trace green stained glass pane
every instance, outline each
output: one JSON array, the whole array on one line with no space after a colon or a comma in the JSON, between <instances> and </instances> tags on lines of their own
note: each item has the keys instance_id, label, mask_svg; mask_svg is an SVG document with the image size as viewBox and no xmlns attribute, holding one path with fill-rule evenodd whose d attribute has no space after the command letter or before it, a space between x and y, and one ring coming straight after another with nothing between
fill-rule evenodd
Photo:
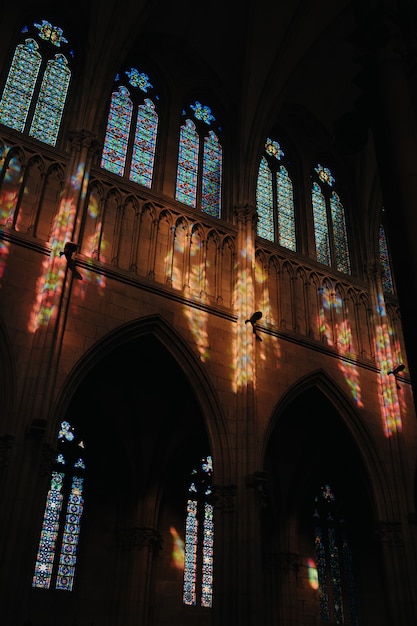
<instances>
[{"instance_id":1,"label":"green stained glass pane","mask_svg":"<svg viewBox=\"0 0 417 626\"><path fill-rule=\"evenodd\" d=\"M219 143L218 138L214 132L210 131L204 142L203 168L202 177L202 196L201 205L202 211L217 218L220 218L221 193L222 157L222 151Z\"/></svg>"},{"instance_id":2,"label":"green stained glass pane","mask_svg":"<svg viewBox=\"0 0 417 626\"><path fill-rule=\"evenodd\" d=\"M37 79L42 59L38 51L38 44L32 39L27 39L24 43L17 46L0 103L0 122L9 127L21 132L23 132Z\"/></svg>"},{"instance_id":3,"label":"green stained glass pane","mask_svg":"<svg viewBox=\"0 0 417 626\"><path fill-rule=\"evenodd\" d=\"M273 197L272 178L272 173L268 165L266 158L262 156L261 160L258 175L256 191L256 205L258 217L257 228L257 234L261 237L270 241L274 241Z\"/></svg>"},{"instance_id":4,"label":"green stained glass pane","mask_svg":"<svg viewBox=\"0 0 417 626\"><path fill-rule=\"evenodd\" d=\"M318 184L314 181L312 189L312 194L313 216L315 237L316 249L316 257L319 262L330 266L330 248L325 199Z\"/></svg>"},{"instance_id":5,"label":"green stained glass pane","mask_svg":"<svg viewBox=\"0 0 417 626\"><path fill-rule=\"evenodd\" d=\"M196 131L194 123L188 118L185 123L181 128L180 133L179 151L177 172L176 189L176 200L193 207L196 207L197 180L199 147L199 137Z\"/></svg>"},{"instance_id":6,"label":"green stained glass pane","mask_svg":"<svg viewBox=\"0 0 417 626\"><path fill-rule=\"evenodd\" d=\"M42 82L29 134L37 139L53 146L56 144L59 129L67 95L71 74L68 68L66 58L61 54L57 54L54 60L48 61Z\"/></svg>"},{"instance_id":7,"label":"green stained glass pane","mask_svg":"<svg viewBox=\"0 0 417 626\"><path fill-rule=\"evenodd\" d=\"M330 200L330 206L332 219L334 244L336 261L336 269L341 272L350 273L350 265L345 218L344 209L339 197L336 192L332 192Z\"/></svg>"},{"instance_id":8,"label":"green stained glass pane","mask_svg":"<svg viewBox=\"0 0 417 626\"><path fill-rule=\"evenodd\" d=\"M124 172L128 142L130 130L133 106L128 89L122 85L118 91L113 93L112 95L102 156L101 167L122 177Z\"/></svg>"},{"instance_id":9,"label":"green stained glass pane","mask_svg":"<svg viewBox=\"0 0 417 626\"><path fill-rule=\"evenodd\" d=\"M295 221L293 191L293 186L287 170L283 165L278 169L277 182L277 196L278 218L279 244L291 250L296 251Z\"/></svg>"},{"instance_id":10,"label":"green stained glass pane","mask_svg":"<svg viewBox=\"0 0 417 626\"><path fill-rule=\"evenodd\" d=\"M150 189L152 185L153 171L158 124L158 119L153 102L149 99L146 99L144 104L138 107L138 111L134 145L129 179Z\"/></svg>"}]
</instances>

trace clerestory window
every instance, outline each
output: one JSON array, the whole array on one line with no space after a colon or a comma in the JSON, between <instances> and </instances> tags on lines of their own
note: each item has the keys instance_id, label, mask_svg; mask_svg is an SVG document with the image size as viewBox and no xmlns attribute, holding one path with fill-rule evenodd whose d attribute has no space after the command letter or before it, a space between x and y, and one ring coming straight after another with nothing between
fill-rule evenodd
<instances>
[{"instance_id":1,"label":"clerestory window","mask_svg":"<svg viewBox=\"0 0 417 626\"><path fill-rule=\"evenodd\" d=\"M194 208L199 208L205 213L217 218L221 218L222 188L222 148L219 136L220 129L216 124L216 120L210 108L197 101L182 111L184 122L180 129L175 199Z\"/></svg>"},{"instance_id":2,"label":"clerestory window","mask_svg":"<svg viewBox=\"0 0 417 626\"><path fill-rule=\"evenodd\" d=\"M257 234L268 241L275 242L282 246L294 251L296 250L295 212L293 186L286 157L280 145L277 141L267 138L265 145L264 153L261 159L258 174L256 192L256 207L258 216L257 229Z\"/></svg>"},{"instance_id":3,"label":"clerestory window","mask_svg":"<svg viewBox=\"0 0 417 626\"><path fill-rule=\"evenodd\" d=\"M382 268L382 282L383 292L393 294L394 292L394 287L391 266L390 258L387 240L385 231L384 226L380 223L379 232L379 258Z\"/></svg>"},{"instance_id":4,"label":"clerestory window","mask_svg":"<svg viewBox=\"0 0 417 626\"><path fill-rule=\"evenodd\" d=\"M115 76L115 89L112 94L111 98L101 162L101 167L122 177L148 188L152 188L159 119L157 109L158 96L147 74L135 68L131 68Z\"/></svg>"},{"instance_id":5,"label":"clerestory window","mask_svg":"<svg viewBox=\"0 0 417 626\"><path fill-rule=\"evenodd\" d=\"M40 20L29 27L25 26L21 32L21 41L16 47L0 102L0 123L19 132L24 133L52 146L56 145L68 92L71 76L69 57L73 56L62 29L46 20Z\"/></svg>"},{"instance_id":6,"label":"clerestory window","mask_svg":"<svg viewBox=\"0 0 417 626\"><path fill-rule=\"evenodd\" d=\"M334 187L336 181L329 169L319 164L314 170L312 186L312 198L316 256L317 261L349 275L351 270L344 208L340 198Z\"/></svg>"}]
</instances>

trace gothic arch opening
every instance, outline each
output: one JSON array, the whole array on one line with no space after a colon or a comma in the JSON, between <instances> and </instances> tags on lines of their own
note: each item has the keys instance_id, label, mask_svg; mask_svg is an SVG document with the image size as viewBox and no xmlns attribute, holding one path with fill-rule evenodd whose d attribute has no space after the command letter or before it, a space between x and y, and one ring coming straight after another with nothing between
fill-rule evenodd
<instances>
[{"instance_id":1,"label":"gothic arch opening","mask_svg":"<svg viewBox=\"0 0 417 626\"><path fill-rule=\"evenodd\" d=\"M67 614L78 620L78 589L89 589L89 599L83 605L83 619L88 618L96 623L105 621L108 615L116 616L122 602L133 603L138 622L145 623L153 606L161 619L173 609L169 598L158 604L157 595L170 586L172 606L182 605L182 568L176 566L173 556L176 540L183 537L190 473L203 457L211 453L209 440L201 407L186 375L170 352L154 334L146 333L114 346L100 357L78 383L62 417L78 430L85 446L84 508L80 531L73 594L60 598L60 606L66 605ZM35 615L47 598L33 594ZM154 580L154 585L150 586L147 580Z\"/></svg>"},{"instance_id":2,"label":"gothic arch opening","mask_svg":"<svg viewBox=\"0 0 417 626\"><path fill-rule=\"evenodd\" d=\"M265 457L265 467L268 480L268 504L263 513L263 542L266 562L271 564L267 574L272 590L276 585L283 596L271 597L284 621L296 612L295 605L288 602L288 591L291 587L298 601L306 606L314 623L330 622L355 625L373 622L378 613L378 623L386 624L380 569L381 557L375 533L376 515L366 467L357 444L342 415L340 405L330 391L313 384L304 388L287 403L278 418L268 440ZM328 504L334 497L337 502L338 517L342 520L343 529L336 530L336 515L332 512L319 513L320 501L324 498ZM323 545L339 536L341 546L326 547L326 556ZM350 564L342 563L342 553L345 548L349 555ZM338 551L339 560L336 568L329 555ZM320 528L322 521L326 526L325 531ZM330 572L326 581L326 567ZM331 518L330 531L327 525Z\"/></svg>"}]
</instances>

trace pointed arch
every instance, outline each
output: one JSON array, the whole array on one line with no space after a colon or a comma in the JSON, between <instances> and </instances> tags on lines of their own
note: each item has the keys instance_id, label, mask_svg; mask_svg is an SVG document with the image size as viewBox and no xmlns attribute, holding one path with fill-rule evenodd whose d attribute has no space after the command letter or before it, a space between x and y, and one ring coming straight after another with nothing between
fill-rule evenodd
<instances>
[{"instance_id":1,"label":"pointed arch","mask_svg":"<svg viewBox=\"0 0 417 626\"><path fill-rule=\"evenodd\" d=\"M116 348L126 346L135 340L147 337L151 337L160 343L168 352L176 362L190 384L192 388L202 412L209 438L216 470L216 481L229 480L232 473L231 461L228 451L230 447L227 442L229 437L226 429L223 408L212 384L201 364L189 347L171 325L159 315L152 315L126 324L111 332L85 354L83 358L73 369L63 387L55 405L54 414L54 423L50 425L50 436L52 440L59 421L66 413L72 397L83 379L101 359L108 355Z\"/></svg>"},{"instance_id":2,"label":"pointed arch","mask_svg":"<svg viewBox=\"0 0 417 626\"><path fill-rule=\"evenodd\" d=\"M265 434L264 443L264 454L275 428L279 428L280 420L292 403L304 393L313 390L317 391L325 399L338 415L343 426L348 432L357 449L366 472L369 485L374 485L373 497L375 510L382 519L389 518L392 511L392 505L388 497L390 491L387 474L376 449L374 440L360 416L358 411L349 398L343 391L323 369L318 369L300 379L290 387L273 410L272 417Z\"/></svg>"}]
</instances>

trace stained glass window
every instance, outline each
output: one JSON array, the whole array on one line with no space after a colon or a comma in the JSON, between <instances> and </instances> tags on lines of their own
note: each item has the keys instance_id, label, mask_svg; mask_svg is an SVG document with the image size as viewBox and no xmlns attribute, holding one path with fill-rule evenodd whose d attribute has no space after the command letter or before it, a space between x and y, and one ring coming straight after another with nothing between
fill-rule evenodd
<instances>
[{"instance_id":1,"label":"stained glass window","mask_svg":"<svg viewBox=\"0 0 417 626\"><path fill-rule=\"evenodd\" d=\"M382 224L380 224L379 231L379 259L382 266L383 273L382 274L382 286L384 292L393 294L394 292L393 281L392 277L391 266L385 230Z\"/></svg>"},{"instance_id":2,"label":"stained glass window","mask_svg":"<svg viewBox=\"0 0 417 626\"><path fill-rule=\"evenodd\" d=\"M296 250L295 213L293 187L288 169L288 165L285 161L285 155L279 143L268 138L265 144L264 154L261 158L257 181L256 194L256 202L258 218L257 229L257 234L265 239L276 242L280 245L294 251Z\"/></svg>"},{"instance_id":3,"label":"stained glass window","mask_svg":"<svg viewBox=\"0 0 417 626\"><path fill-rule=\"evenodd\" d=\"M344 208L339 196L333 188L335 180L329 169L319 165L315 169L316 176L312 184L312 199L316 254L317 261L332 267L341 272L349 274L351 270Z\"/></svg>"},{"instance_id":4,"label":"stained glass window","mask_svg":"<svg viewBox=\"0 0 417 626\"><path fill-rule=\"evenodd\" d=\"M29 35L16 47L4 88L0 102L0 122L9 127L20 132L26 132L40 141L55 146L60 128L71 77L68 57L62 52L57 53L56 48L66 48L68 43L60 28L43 19L40 23L35 23L29 28L22 29L22 34ZM72 56L72 51L68 51L68 55Z\"/></svg>"},{"instance_id":5,"label":"stained glass window","mask_svg":"<svg viewBox=\"0 0 417 626\"><path fill-rule=\"evenodd\" d=\"M203 105L197 101L194 105L190 105L189 110L183 110L185 119L180 129L175 199L194 208L200 207L203 212L217 218L221 217L222 189L222 149L219 137L219 129L214 126L216 120L209 107Z\"/></svg>"},{"instance_id":6,"label":"stained glass window","mask_svg":"<svg viewBox=\"0 0 417 626\"><path fill-rule=\"evenodd\" d=\"M84 443L76 435L75 430L68 421L63 421L58 435L58 449L47 495L42 527L32 584L33 587L47 589L54 587L61 590L72 591L74 580L81 519L83 511L83 491L85 464L84 457Z\"/></svg>"},{"instance_id":7,"label":"stained glass window","mask_svg":"<svg viewBox=\"0 0 417 626\"><path fill-rule=\"evenodd\" d=\"M148 188L152 187L159 117L156 108L157 96L147 74L134 68L130 69L116 76L115 85L117 89L112 93L101 162L101 167L120 176L126 176L130 180Z\"/></svg>"},{"instance_id":8,"label":"stained glass window","mask_svg":"<svg viewBox=\"0 0 417 626\"><path fill-rule=\"evenodd\" d=\"M214 537L213 506L211 502L211 486L213 469L211 455L201 459L200 464L192 472L188 493L185 528L185 541L183 601L185 605L194 606L198 605L208 608L212 606L213 581L213 551Z\"/></svg>"},{"instance_id":9,"label":"stained glass window","mask_svg":"<svg viewBox=\"0 0 417 626\"><path fill-rule=\"evenodd\" d=\"M325 623L344 624L351 626L358 626L357 606L352 554L346 518L331 486L325 483L316 497L313 515L313 520L319 593L321 621Z\"/></svg>"}]
</instances>

